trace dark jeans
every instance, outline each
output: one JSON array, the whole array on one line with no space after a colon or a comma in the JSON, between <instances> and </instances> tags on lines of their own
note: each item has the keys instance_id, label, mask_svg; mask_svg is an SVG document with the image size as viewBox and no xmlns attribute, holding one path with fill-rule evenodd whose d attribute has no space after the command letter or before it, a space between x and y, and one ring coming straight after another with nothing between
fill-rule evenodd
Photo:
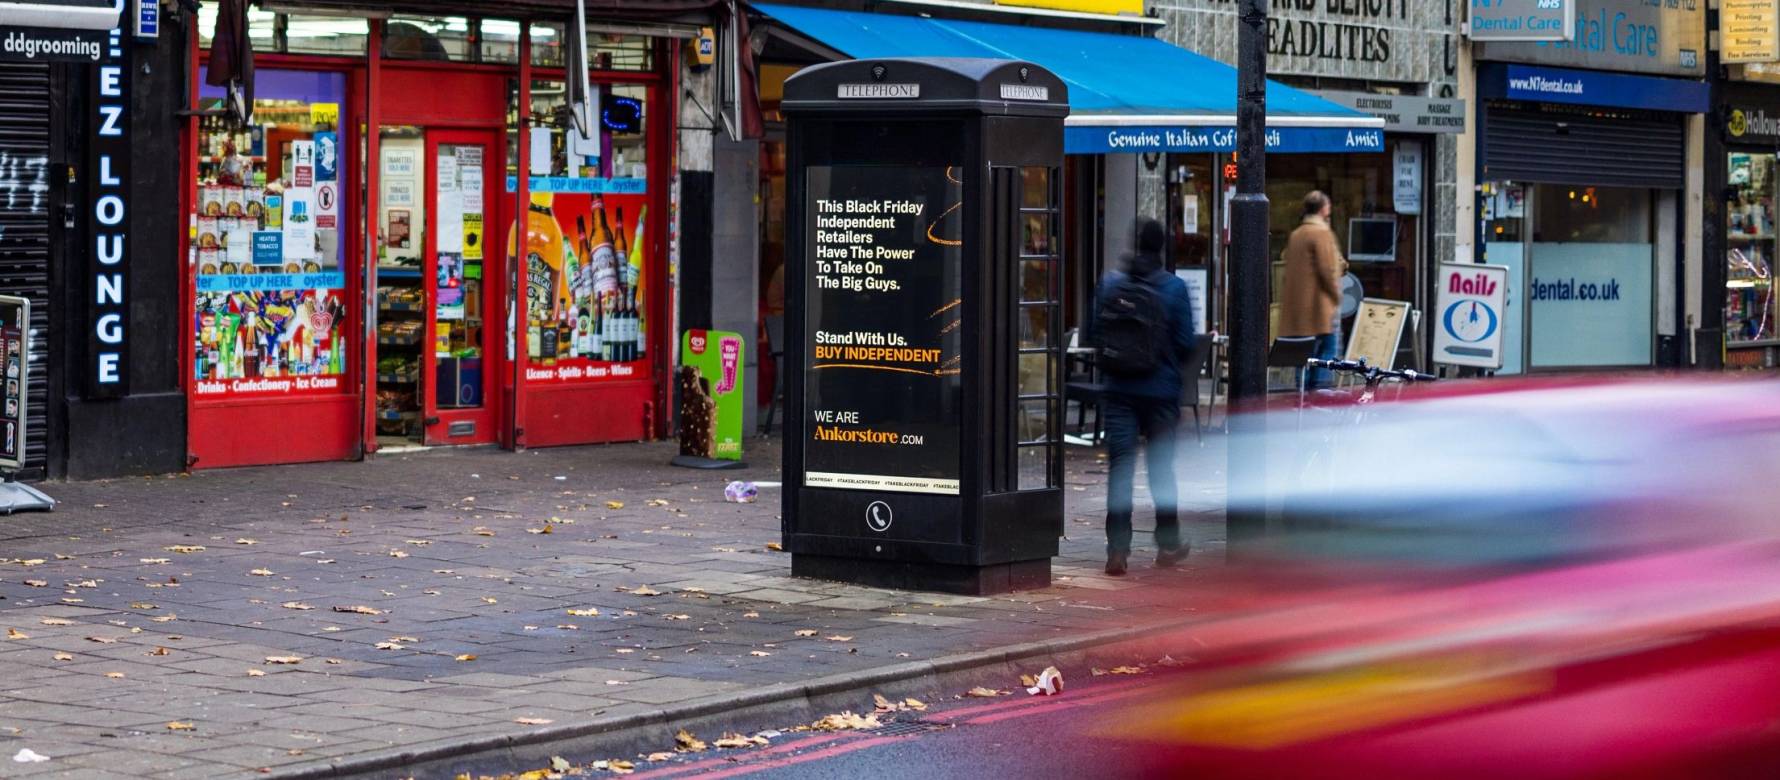
<instances>
[{"instance_id":1,"label":"dark jeans","mask_svg":"<svg viewBox=\"0 0 1780 780\"><path fill-rule=\"evenodd\" d=\"M1338 329L1336 332L1317 336L1313 348L1313 357L1324 360L1338 360L1340 351L1340 337ZM1308 389L1327 389L1334 387L1333 374L1329 369L1318 368L1310 370Z\"/></svg>"},{"instance_id":2,"label":"dark jeans","mask_svg":"<svg viewBox=\"0 0 1780 780\"><path fill-rule=\"evenodd\" d=\"M1172 550L1181 546L1177 511L1177 491L1174 464L1176 428L1180 413L1178 399L1151 398L1108 392L1101 400L1110 462L1107 503L1108 553L1129 553L1131 546L1134 478L1140 434L1147 442L1147 461L1150 490L1156 509L1156 543L1162 550Z\"/></svg>"}]
</instances>

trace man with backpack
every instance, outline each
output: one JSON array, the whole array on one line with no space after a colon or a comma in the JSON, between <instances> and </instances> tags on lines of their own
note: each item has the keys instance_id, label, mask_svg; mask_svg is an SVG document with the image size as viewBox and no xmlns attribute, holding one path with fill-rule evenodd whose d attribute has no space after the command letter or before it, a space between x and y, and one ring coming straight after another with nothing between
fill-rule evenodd
<instances>
[{"instance_id":1,"label":"man with backpack","mask_svg":"<svg viewBox=\"0 0 1780 780\"><path fill-rule=\"evenodd\" d=\"M1183 384L1182 368L1193 345L1194 333L1189 295L1185 283L1165 270L1161 258L1165 237L1164 229L1155 219L1141 218L1134 227L1134 249L1123 272L1110 271L1100 286L1090 330L1104 377L1100 411L1104 417L1110 463L1107 503L1108 556L1105 573L1116 576L1126 573L1131 544L1135 460L1140 436L1148 440L1147 455L1149 482L1156 511L1157 567L1171 567L1187 556L1189 547L1181 541L1178 521L1174 462L1175 436Z\"/></svg>"}]
</instances>

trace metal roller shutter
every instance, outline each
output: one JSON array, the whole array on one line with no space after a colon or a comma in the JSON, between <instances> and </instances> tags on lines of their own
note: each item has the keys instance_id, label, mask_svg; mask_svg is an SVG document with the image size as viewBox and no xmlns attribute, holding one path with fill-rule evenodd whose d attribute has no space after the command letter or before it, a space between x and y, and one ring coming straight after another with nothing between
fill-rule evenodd
<instances>
[{"instance_id":1,"label":"metal roller shutter","mask_svg":"<svg viewBox=\"0 0 1780 780\"><path fill-rule=\"evenodd\" d=\"M27 403L26 471L40 478L46 463L49 335L50 179L50 66L37 63L0 63L0 294L25 296L32 302Z\"/></svg>"},{"instance_id":2,"label":"metal roller shutter","mask_svg":"<svg viewBox=\"0 0 1780 780\"><path fill-rule=\"evenodd\" d=\"M1615 185L1669 189L1683 188L1686 162L1683 125L1677 116L1658 114L1610 113L1552 107L1536 107L1487 105L1483 119L1483 161L1486 180L1593 185Z\"/></svg>"}]
</instances>

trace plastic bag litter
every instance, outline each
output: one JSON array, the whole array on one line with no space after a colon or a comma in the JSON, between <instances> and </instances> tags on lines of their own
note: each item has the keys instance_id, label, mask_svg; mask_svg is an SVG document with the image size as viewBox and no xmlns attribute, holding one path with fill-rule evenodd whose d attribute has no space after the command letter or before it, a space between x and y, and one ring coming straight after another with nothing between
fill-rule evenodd
<instances>
[{"instance_id":1,"label":"plastic bag litter","mask_svg":"<svg viewBox=\"0 0 1780 780\"><path fill-rule=\"evenodd\" d=\"M724 493L726 501L734 503L753 503L757 498L759 492L758 487L754 482L732 481L725 488Z\"/></svg>"},{"instance_id":2,"label":"plastic bag litter","mask_svg":"<svg viewBox=\"0 0 1780 780\"><path fill-rule=\"evenodd\" d=\"M1030 695L1056 695L1061 693L1063 689L1063 680L1059 670L1052 666L1044 669L1037 678L1034 685L1026 689Z\"/></svg>"},{"instance_id":3,"label":"plastic bag litter","mask_svg":"<svg viewBox=\"0 0 1780 780\"><path fill-rule=\"evenodd\" d=\"M46 762L51 759L47 756L41 755L27 748L24 748L14 755L12 760L19 763L31 763Z\"/></svg>"}]
</instances>

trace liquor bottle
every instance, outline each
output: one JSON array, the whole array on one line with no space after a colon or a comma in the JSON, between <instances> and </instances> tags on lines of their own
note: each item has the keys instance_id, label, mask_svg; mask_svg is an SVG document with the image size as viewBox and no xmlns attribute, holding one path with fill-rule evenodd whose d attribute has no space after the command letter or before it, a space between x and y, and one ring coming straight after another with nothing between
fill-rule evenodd
<instances>
[{"instance_id":1,"label":"liquor bottle","mask_svg":"<svg viewBox=\"0 0 1780 780\"><path fill-rule=\"evenodd\" d=\"M639 210L635 232L629 243L629 255L627 265L635 296L636 329L637 333L636 340L638 360L646 356L646 303L647 299L645 279L642 273L645 259L642 245L647 214L647 205Z\"/></svg>"},{"instance_id":2,"label":"liquor bottle","mask_svg":"<svg viewBox=\"0 0 1780 780\"><path fill-rule=\"evenodd\" d=\"M586 352L586 357L593 360L603 359L604 342L603 337L604 314L603 301L596 295L593 300L594 310L591 321L589 340L589 347Z\"/></svg>"},{"instance_id":3,"label":"liquor bottle","mask_svg":"<svg viewBox=\"0 0 1780 780\"><path fill-rule=\"evenodd\" d=\"M633 300L628 291L621 295L618 319L621 336L618 361L628 362L635 359L634 319Z\"/></svg>"},{"instance_id":4,"label":"liquor bottle","mask_svg":"<svg viewBox=\"0 0 1780 780\"><path fill-rule=\"evenodd\" d=\"M593 211L596 218L592 240L593 245L590 264L593 274L593 286L595 295L607 296L616 293L619 287L616 255L613 247L611 230L606 219L602 200L594 200Z\"/></svg>"},{"instance_id":5,"label":"liquor bottle","mask_svg":"<svg viewBox=\"0 0 1780 780\"><path fill-rule=\"evenodd\" d=\"M552 364L557 356L557 330L553 322L546 325L541 322L537 330L540 335L540 356L546 365Z\"/></svg>"},{"instance_id":6,"label":"liquor bottle","mask_svg":"<svg viewBox=\"0 0 1780 780\"><path fill-rule=\"evenodd\" d=\"M615 297L600 296L604 309L602 329L604 336L601 356L604 361L613 362L619 336L616 324L615 313L616 302Z\"/></svg>"},{"instance_id":7,"label":"liquor bottle","mask_svg":"<svg viewBox=\"0 0 1780 780\"><path fill-rule=\"evenodd\" d=\"M194 338L194 380L201 381L206 379L208 351L200 338Z\"/></svg>"},{"instance_id":8,"label":"liquor bottle","mask_svg":"<svg viewBox=\"0 0 1780 780\"><path fill-rule=\"evenodd\" d=\"M541 357L541 330L539 321L534 315L529 322L527 340L527 352L530 359L537 362Z\"/></svg>"},{"instance_id":9,"label":"liquor bottle","mask_svg":"<svg viewBox=\"0 0 1780 780\"><path fill-rule=\"evenodd\" d=\"M593 340L593 321L590 311L584 306L580 306L577 311L575 337L575 351L579 357L590 358L594 356L592 348Z\"/></svg>"},{"instance_id":10,"label":"liquor bottle","mask_svg":"<svg viewBox=\"0 0 1780 780\"><path fill-rule=\"evenodd\" d=\"M559 355L566 358L575 356L574 350L573 329L574 321L568 299L560 299L557 320L555 325Z\"/></svg>"},{"instance_id":11,"label":"liquor bottle","mask_svg":"<svg viewBox=\"0 0 1780 780\"><path fill-rule=\"evenodd\" d=\"M580 306L586 305L593 296L592 273L590 265L593 253L593 248L588 236L586 216L577 214L576 221L577 245L582 260L575 275L570 279L570 300Z\"/></svg>"},{"instance_id":12,"label":"liquor bottle","mask_svg":"<svg viewBox=\"0 0 1780 780\"><path fill-rule=\"evenodd\" d=\"M614 249L618 266L619 284L621 289L630 290L635 280L631 277L628 266L628 259L629 253L622 206L615 209L615 219L613 223L614 233Z\"/></svg>"},{"instance_id":13,"label":"liquor bottle","mask_svg":"<svg viewBox=\"0 0 1780 780\"><path fill-rule=\"evenodd\" d=\"M556 299L563 272L563 237L552 210L552 194L534 192L526 217L524 266L527 279L526 297L528 318L535 322L549 318L552 301ZM516 257L516 231L509 236L508 257Z\"/></svg>"}]
</instances>

